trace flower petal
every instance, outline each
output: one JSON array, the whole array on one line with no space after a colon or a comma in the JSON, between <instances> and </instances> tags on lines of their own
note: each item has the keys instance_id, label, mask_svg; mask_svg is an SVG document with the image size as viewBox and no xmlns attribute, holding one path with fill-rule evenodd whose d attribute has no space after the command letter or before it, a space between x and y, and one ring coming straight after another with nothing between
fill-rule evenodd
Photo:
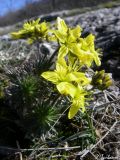
<instances>
[{"instance_id":1,"label":"flower petal","mask_svg":"<svg viewBox=\"0 0 120 160\"><path fill-rule=\"evenodd\" d=\"M65 43L66 37L64 36L67 36L58 30L55 31L53 31L53 32L58 39L60 41L58 42Z\"/></svg>"},{"instance_id":2,"label":"flower petal","mask_svg":"<svg viewBox=\"0 0 120 160\"><path fill-rule=\"evenodd\" d=\"M64 45L62 45L59 50L58 57L58 59L64 58L67 54L68 52L68 48Z\"/></svg>"},{"instance_id":3,"label":"flower petal","mask_svg":"<svg viewBox=\"0 0 120 160\"><path fill-rule=\"evenodd\" d=\"M78 72L72 72L68 74L67 77L68 80L71 81L79 83L82 85L86 85L90 83L90 79L86 77L84 73Z\"/></svg>"},{"instance_id":4,"label":"flower petal","mask_svg":"<svg viewBox=\"0 0 120 160\"><path fill-rule=\"evenodd\" d=\"M58 84L57 87L57 88L60 93L66 95L70 95L73 99L76 94L77 88L75 86L68 82L62 82Z\"/></svg>"},{"instance_id":5,"label":"flower petal","mask_svg":"<svg viewBox=\"0 0 120 160\"><path fill-rule=\"evenodd\" d=\"M66 33L68 29L68 28L64 20L59 17L57 19L57 26L58 30L62 33Z\"/></svg>"},{"instance_id":6,"label":"flower petal","mask_svg":"<svg viewBox=\"0 0 120 160\"><path fill-rule=\"evenodd\" d=\"M59 76L56 72L52 71L46 71L48 72L44 72L40 75L47 80L53 82L51 83L57 84L59 79Z\"/></svg>"},{"instance_id":7,"label":"flower petal","mask_svg":"<svg viewBox=\"0 0 120 160\"><path fill-rule=\"evenodd\" d=\"M68 116L69 119L72 119L76 114L81 107L81 111L84 112L85 111L84 100L85 99L84 96L82 96L78 99L73 99L72 104L69 111Z\"/></svg>"},{"instance_id":8,"label":"flower petal","mask_svg":"<svg viewBox=\"0 0 120 160\"><path fill-rule=\"evenodd\" d=\"M70 32L76 39L80 37L81 36L81 32L82 30L80 26L78 24L76 28L75 26L75 28L70 30Z\"/></svg>"}]
</instances>

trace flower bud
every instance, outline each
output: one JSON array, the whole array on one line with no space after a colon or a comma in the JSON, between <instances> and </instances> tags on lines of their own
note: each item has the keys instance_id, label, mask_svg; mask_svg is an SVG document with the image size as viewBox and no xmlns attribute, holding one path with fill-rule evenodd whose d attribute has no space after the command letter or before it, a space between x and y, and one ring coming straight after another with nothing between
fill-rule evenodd
<instances>
[{"instance_id":1,"label":"flower bud","mask_svg":"<svg viewBox=\"0 0 120 160\"><path fill-rule=\"evenodd\" d=\"M107 72L106 74L104 70L100 70L102 71L97 71L93 77L92 78L91 84L95 87L99 89L99 90L103 90L108 88L108 87L112 85L112 81L110 76Z\"/></svg>"}]
</instances>

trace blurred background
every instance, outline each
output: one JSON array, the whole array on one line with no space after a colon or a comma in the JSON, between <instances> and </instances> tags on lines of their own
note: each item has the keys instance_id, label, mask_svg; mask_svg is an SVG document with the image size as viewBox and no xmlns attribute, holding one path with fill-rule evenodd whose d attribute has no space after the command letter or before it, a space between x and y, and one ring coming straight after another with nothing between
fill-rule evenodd
<instances>
[{"instance_id":1,"label":"blurred background","mask_svg":"<svg viewBox=\"0 0 120 160\"><path fill-rule=\"evenodd\" d=\"M71 10L76 8L80 8L81 13L83 10L83 8L85 12L85 8L87 9L91 7L92 10L94 6L99 8L104 7L108 7L108 8L114 5L117 5L120 1L120 0L83 0L85 1L79 0L16 0L0 0L0 26L5 26L10 25L23 20L27 18L29 18L43 14L47 14L52 12L64 10ZM75 10L74 13L75 15Z\"/></svg>"}]
</instances>

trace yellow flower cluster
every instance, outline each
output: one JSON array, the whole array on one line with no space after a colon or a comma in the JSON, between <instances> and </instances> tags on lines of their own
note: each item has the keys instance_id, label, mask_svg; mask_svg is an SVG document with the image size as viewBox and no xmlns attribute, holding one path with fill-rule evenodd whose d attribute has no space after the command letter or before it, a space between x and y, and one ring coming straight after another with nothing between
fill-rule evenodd
<instances>
[{"instance_id":1,"label":"yellow flower cluster","mask_svg":"<svg viewBox=\"0 0 120 160\"><path fill-rule=\"evenodd\" d=\"M24 38L29 40L27 42L32 43L38 41L38 42L42 42L42 40L54 40L58 42L60 47L58 53L56 64L56 67L54 71L48 71L41 74L42 77L56 85L56 87L60 94L66 95L70 97L71 102L71 106L69 110L68 117L70 119L74 117L80 108L83 113L85 110L85 103L86 97L89 93L87 89L87 85L92 85L96 87L98 87L98 89L105 89L111 85L110 77L102 71L98 73L98 71L92 78L92 80L86 76L86 71L81 70L85 67L90 68L94 62L97 66L101 66L101 62L99 57L99 53L95 50L94 41L95 37L91 34L86 37L87 38L82 38L81 35L82 30L80 26L76 26L75 28L69 28L66 24L64 20L58 17L57 20L57 29L55 30L51 30L49 29L49 25L45 22L39 23L40 19L33 21L25 23L20 31L12 33L12 37L16 39Z\"/></svg>"},{"instance_id":2,"label":"yellow flower cluster","mask_svg":"<svg viewBox=\"0 0 120 160\"><path fill-rule=\"evenodd\" d=\"M59 92L64 95L69 95L71 98L72 105L71 106L68 116L70 119L74 117L74 116L78 111L81 107L81 109L84 113L85 109L85 105L84 104L85 100L85 96L87 93L84 89L85 86L90 83L90 79L85 76L85 73L79 72L74 70L69 66L66 65L65 61L61 58L59 58L56 63L56 67L55 71L49 71L42 73L42 75L41 76L55 84Z\"/></svg>"},{"instance_id":3,"label":"yellow flower cluster","mask_svg":"<svg viewBox=\"0 0 120 160\"><path fill-rule=\"evenodd\" d=\"M68 53L68 56L73 55L79 59L81 67L83 65L90 67L93 61L95 61L96 65L100 66L101 64L100 60L98 56L98 54L95 50L94 43L94 36L91 34L89 35L85 38L80 38L82 29L78 26L74 28L68 28L64 21L60 18L58 18L57 21L57 30L53 31L53 32L57 38L59 42L60 46L59 55L58 53L58 57L62 58L66 56Z\"/></svg>"},{"instance_id":4,"label":"yellow flower cluster","mask_svg":"<svg viewBox=\"0 0 120 160\"><path fill-rule=\"evenodd\" d=\"M36 41L41 42L42 40L46 40L48 35L48 24L45 22L39 23L40 21L40 19L35 20L37 21L33 20L34 21L24 23L23 28L17 32L12 32L11 34L14 39L28 39L28 43L31 44Z\"/></svg>"},{"instance_id":5,"label":"yellow flower cluster","mask_svg":"<svg viewBox=\"0 0 120 160\"><path fill-rule=\"evenodd\" d=\"M56 38L59 43L60 47L57 59L55 71L50 71L42 73L42 75L41 76L55 84L56 84L57 89L61 94L70 96L71 100L71 106L69 111L68 116L69 119L73 118L80 108L83 113L85 110L85 97L88 93L85 88L91 83L91 80L87 77L86 76L84 72L80 72L80 68L84 66L90 67L92 64L94 60L99 67L100 63L100 60L98 54L95 50L94 45L94 36L91 34L85 38L80 38L82 29L78 26L74 28L69 28L66 24L62 19L58 17L57 22L57 30L53 30L52 32L53 34Z\"/></svg>"}]
</instances>

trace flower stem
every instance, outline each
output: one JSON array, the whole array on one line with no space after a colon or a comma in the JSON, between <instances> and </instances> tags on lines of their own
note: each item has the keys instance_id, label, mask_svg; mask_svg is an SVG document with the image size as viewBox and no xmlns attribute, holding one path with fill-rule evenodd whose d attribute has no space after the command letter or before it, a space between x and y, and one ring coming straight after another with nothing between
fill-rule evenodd
<instances>
[{"instance_id":1,"label":"flower stem","mask_svg":"<svg viewBox=\"0 0 120 160\"><path fill-rule=\"evenodd\" d=\"M93 122L87 110L86 112L86 117L88 124L89 128L91 131L92 138L91 136L93 142L94 144L96 139L94 127L93 125Z\"/></svg>"}]
</instances>

